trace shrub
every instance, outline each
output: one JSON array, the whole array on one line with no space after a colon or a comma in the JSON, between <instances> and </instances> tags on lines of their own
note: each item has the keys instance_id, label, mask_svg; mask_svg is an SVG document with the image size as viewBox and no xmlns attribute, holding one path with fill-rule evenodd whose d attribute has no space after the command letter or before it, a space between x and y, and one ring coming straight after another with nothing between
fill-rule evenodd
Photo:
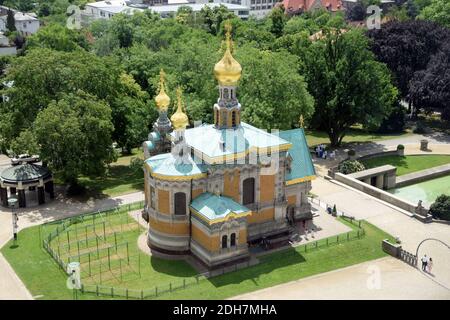
<instances>
[{"instance_id":1,"label":"shrub","mask_svg":"<svg viewBox=\"0 0 450 320\"><path fill-rule=\"evenodd\" d=\"M405 149L404 145L400 144L397 146L397 150L404 150Z\"/></svg>"},{"instance_id":2,"label":"shrub","mask_svg":"<svg viewBox=\"0 0 450 320\"><path fill-rule=\"evenodd\" d=\"M416 124L415 129L414 127L413 133L422 134L426 133L426 128L424 124L420 121L419 120Z\"/></svg>"},{"instance_id":3,"label":"shrub","mask_svg":"<svg viewBox=\"0 0 450 320\"><path fill-rule=\"evenodd\" d=\"M365 170L365 166L360 162L356 160L346 160L339 164L338 169L339 172L345 174L349 174Z\"/></svg>"},{"instance_id":4,"label":"shrub","mask_svg":"<svg viewBox=\"0 0 450 320\"><path fill-rule=\"evenodd\" d=\"M348 151L348 156L354 156L356 154L355 150L351 149Z\"/></svg>"},{"instance_id":5,"label":"shrub","mask_svg":"<svg viewBox=\"0 0 450 320\"><path fill-rule=\"evenodd\" d=\"M404 107L399 103L397 103L393 108L392 112L390 114L387 118L383 120L379 127L376 131L379 133L392 133L403 132L405 126L405 122L406 112Z\"/></svg>"},{"instance_id":6,"label":"shrub","mask_svg":"<svg viewBox=\"0 0 450 320\"><path fill-rule=\"evenodd\" d=\"M129 165L130 169L134 172L138 172L143 170L144 162L145 161L140 158L136 157L132 157Z\"/></svg>"},{"instance_id":7,"label":"shrub","mask_svg":"<svg viewBox=\"0 0 450 320\"><path fill-rule=\"evenodd\" d=\"M450 221L450 197L449 195L441 194L430 207L429 213L435 218L446 220Z\"/></svg>"}]
</instances>

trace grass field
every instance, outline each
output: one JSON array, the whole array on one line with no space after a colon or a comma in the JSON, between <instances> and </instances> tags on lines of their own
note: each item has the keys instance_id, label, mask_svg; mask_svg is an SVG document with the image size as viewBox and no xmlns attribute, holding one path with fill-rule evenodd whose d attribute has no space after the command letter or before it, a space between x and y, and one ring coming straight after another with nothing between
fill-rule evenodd
<instances>
[{"instance_id":1,"label":"grass field","mask_svg":"<svg viewBox=\"0 0 450 320\"><path fill-rule=\"evenodd\" d=\"M108 196L116 196L139 191L143 191L144 187L143 172L138 170L137 171L130 168L130 162L133 157L137 157L143 159L143 151L139 148L134 148L131 155L128 155L119 157L117 161L111 164L107 174L105 177L92 178L82 177L79 180L80 184L86 187L88 194L95 197Z\"/></svg>"},{"instance_id":2,"label":"grass field","mask_svg":"<svg viewBox=\"0 0 450 320\"><path fill-rule=\"evenodd\" d=\"M367 169L379 166L386 165L392 165L397 167L397 175L399 176L422 170L446 164L450 163L450 155L412 155L410 156L387 156L365 160L362 161Z\"/></svg>"},{"instance_id":3,"label":"grass field","mask_svg":"<svg viewBox=\"0 0 450 320\"><path fill-rule=\"evenodd\" d=\"M52 239L52 247L55 252L58 248L63 261L82 260L82 279L85 284L98 284L122 288L154 290L155 285L167 291L169 285L182 283L183 279L191 280L195 272L185 261L165 260L141 254L138 261L137 238L142 229L134 226L131 220L125 221L123 216L115 215L104 221L97 219L95 228L92 220L86 219L61 232L59 238ZM261 257L261 264L209 279L202 278L197 284L193 284L184 289L164 294L156 297L162 299L221 299L283 283L289 281L386 256L381 249L381 240L387 238L392 239L389 235L363 220L362 225L366 234L359 239L346 241L346 234L341 235L338 243L336 237L329 239L327 246L324 239L318 242L318 248L314 249L314 243L305 252L305 245L288 249ZM1 249L2 253L34 296L38 296L43 299L73 299L73 292L66 288L67 277L55 261L40 245L40 238L56 229L56 225L51 225L42 230L38 226L20 231L18 246L10 242ZM79 293L77 299L111 299L106 296L97 296L91 293ZM349 234L350 238L356 238L357 227L341 219L342 222L352 227L353 231ZM111 270L109 270L105 249L111 247ZM90 251L91 274L90 278L86 258L86 251ZM99 273L99 263L93 260L100 258L103 267L101 280ZM100 254L96 254L97 247L96 238L100 239ZM116 240L122 249L114 250ZM127 254L123 248L123 243L128 243ZM121 273L118 269L118 260L121 260ZM129 266L125 261L128 254L130 258ZM116 232L118 240L112 235ZM78 259L79 251L83 257ZM118 230L125 227L124 231Z\"/></svg>"},{"instance_id":4,"label":"grass field","mask_svg":"<svg viewBox=\"0 0 450 320\"><path fill-rule=\"evenodd\" d=\"M402 133L394 134L386 134L370 133L359 128L355 127L350 130L343 139L343 143L358 142L367 142L385 140L394 139L404 137L412 134L409 130ZM306 137L309 148L310 147L320 144L329 144L330 142L328 136L326 132L318 131L306 130Z\"/></svg>"}]
</instances>

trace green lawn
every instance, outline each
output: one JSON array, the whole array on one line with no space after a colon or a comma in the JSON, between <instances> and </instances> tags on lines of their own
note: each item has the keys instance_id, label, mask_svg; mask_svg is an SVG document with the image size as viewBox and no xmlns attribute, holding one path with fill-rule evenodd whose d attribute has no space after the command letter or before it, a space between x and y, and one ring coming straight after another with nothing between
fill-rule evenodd
<instances>
[{"instance_id":1,"label":"green lawn","mask_svg":"<svg viewBox=\"0 0 450 320\"><path fill-rule=\"evenodd\" d=\"M362 161L366 168L371 168L384 165L392 165L397 167L397 175L399 176L422 170L446 164L450 163L450 155L421 155L401 156L397 156L387 156L365 160Z\"/></svg>"},{"instance_id":2,"label":"green lawn","mask_svg":"<svg viewBox=\"0 0 450 320\"><path fill-rule=\"evenodd\" d=\"M413 134L409 131L405 132L396 134L386 134L370 133L361 129L357 127L354 127L347 133L343 140L343 143L358 142L367 142L384 140L393 139L404 137ZM319 131L306 130L306 138L309 146L311 147L320 144L330 144L328 136L325 132Z\"/></svg>"},{"instance_id":3,"label":"green lawn","mask_svg":"<svg viewBox=\"0 0 450 320\"><path fill-rule=\"evenodd\" d=\"M133 149L133 150L132 155L120 156L116 162L111 164L108 173L105 177L92 178L82 177L79 180L80 184L86 187L88 195L98 197L110 196L111 197L134 192L141 191L144 189L143 171L133 171L130 167L130 162L133 157L138 157L143 159L143 151L139 148Z\"/></svg>"},{"instance_id":4,"label":"green lawn","mask_svg":"<svg viewBox=\"0 0 450 320\"><path fill-rule=\"evenodd\" d=\"M320 241L318 249L311 249L311 244L306 252L304 246L288 249L262 257L261 264L213 278L200 280L199 284L194 284L186 288L159 296L160 299L221 299L256 290L340 268L385 256L381 248L381 241L386 238L392 239L392 237L369 223L363 221L362 226L366 232L363 238L347 241L344 233L337 244L335 238L330 239L328 247L324 240ZM41 248L39 239L40 235L39 227L33 227L20 231L19 236L19 246L13 247L11 241L1 249L2 253L34 296L39 296L43 299L73 299L72 291L67 289L65 285L67 277L48 253ZM152 257L141 260L141 276L124 280L121 287L127 287L147 289L157 285L162 288L167 287L169 282L180 283L184 278L193 276L194 271L189 265L182 261L168 261ZM98 297L94 294L80 294L77 299L110 299L110 297ZM340 220L353 228L351 237L355 237L357 227L345 221ZM137 250L136 241L130 241L135 246L130 250Z\"/></svg>"}]
</instances>

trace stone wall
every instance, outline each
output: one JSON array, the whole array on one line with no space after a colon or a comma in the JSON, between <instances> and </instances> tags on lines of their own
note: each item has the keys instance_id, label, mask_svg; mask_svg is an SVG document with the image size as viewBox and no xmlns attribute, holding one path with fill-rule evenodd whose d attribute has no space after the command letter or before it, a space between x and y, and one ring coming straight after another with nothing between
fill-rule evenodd
<instances>
[{"instance_id":1,"label":"stone wall","mask_svg":"<svg viewBox=\"0 0 450 320\"><path fill-rule=\"evenodd\" d=\"M395 187L401 187L417 183L436 178L444 176L450 174L450 164L439 166L428 169L415 172L398 177L397 178Z\"/></svg>"},{"instance_id":2,"label":"stone wall","mask_svg":"<svg viewBox=\"0 0 450 320\"><path fill-rule=\"evenodd\" d=\"M382 241L382 250L392 256L398 258L400 258L401 251L402 249L401 245L397 244L393 244L391 243L386 239Z\"/></svg>"},{"instance_id":3,"label":"stone wall","mask_svg":"<svg viewBox=\"0 0 450 320\"><path fill-rule=\"evenodd\" d=\"M335 180L336 180L350 186L351 187L363 192L394 205L402 209L414 214L415 213L415 209L417 205L397 197L387 192L360 181L352 177L345 175L341 173L335 173Z\"/></svg>"}]
</instances>

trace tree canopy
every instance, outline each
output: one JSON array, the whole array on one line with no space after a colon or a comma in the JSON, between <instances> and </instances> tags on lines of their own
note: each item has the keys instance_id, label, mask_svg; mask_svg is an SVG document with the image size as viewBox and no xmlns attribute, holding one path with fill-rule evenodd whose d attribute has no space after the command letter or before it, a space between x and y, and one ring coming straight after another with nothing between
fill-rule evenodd
<instances>
[{"instance_id":1,"label":"tree canopy","mask_svg":"<svg viewBox=\"0 0 450 320\"><path fill-rule=\"evenodd\" d=\"M319 128L326 131L333 146L339 145L350 127L356 123L360 123L367 127L378 126L390 112L397 95L397 89L392 85L389 72L385 65L376 61L373 54L368 50L368 41L359 30L352 30L342 33L334 28L324 33L323 39L315 41L309 48L303 57L304 63L302 69L308 83L308 89L315 99L315 112L312 123Z\"/></svg>"}]
</instances>

